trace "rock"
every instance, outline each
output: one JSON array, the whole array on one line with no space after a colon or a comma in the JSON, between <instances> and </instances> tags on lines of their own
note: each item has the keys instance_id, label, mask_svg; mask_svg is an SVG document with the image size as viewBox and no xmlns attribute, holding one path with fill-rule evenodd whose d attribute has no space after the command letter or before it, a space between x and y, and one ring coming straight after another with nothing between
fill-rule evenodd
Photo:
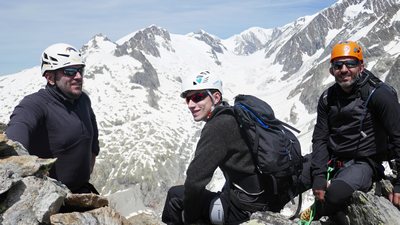
<instances>
[{"instance_id":1,"label":"rock","mask_svg":"<svg viewBox=\"0 0 400 225\"><path fill-rule=\"evenodd\" d=\"M251 220L242 224L245 225L291 225L295 225L298 224L294 221L289 220L289 219L282 215L278 213L275 213L267 211L265 212L257 212L252 214L250 219Z\"/></svg>"},{"instance_id":2,"label":"rock","mask_svg":"<svg viewBox=\"0 0 400 225\"><path fill-rule=\"evenodd\" d=\"M160 220L160 218L155 215L143 212L129 218L127 219L134 225L159 225L163 224Z\"/></svg>"},{"instance_id":3,"label":"rock","mask_svg":"<svg viewBox=\"0 0 400 225\"><path fill-rule=\"evenodd\" d=\"M50 219L51 220L51 224L56 225L68 225L72 224L77 225L97 224L112 225L130 225L131 223L125 218L112 209L108 207L104 207L93 210L82 213L75 212L71 213L63 213L52 215Z\"/></svg>"},{"instance_id":4,"label":"rock","mask_svg":"<svg viewBox=\"0 0 400 225\"><path fill-rule=\"evenodd\" d=\"M50 179L43 179L36 177L30 176L24 178L15 184L7 192L2 195L1 207L4 211L1 212L1 219L2 224L34 224L49 223L51 214L58 212L68 191L63 186L59 186L57 183Z\"/></svg>"},{"instance_id":5,"label":"rock","mask_svg":"<svg viewBox=\"0 0 400 225\"><path fill-rule=\"evenodd\" d=\"M400 212L387 198L377 195L381 193L387 196L388 190L393 189L389 180L384 180L378 183L382 186L382 191L377 192L374 187L370 192L366 193L358 191L354 192L349 204L346 210L346 214L350 220L350 225L358 225L395 224L399 224ZM298 224L299 219L291 220L284 216L278 213L273 213L268 211L266 212L257 212L251 215L250 221L242 224L247 225L256 225L260 224L269 225L284 225ZM335 224L326 217L322 217L321 221L313 221L311 225L333 225ZM375 187L378 184L374 184Z\"/></svg>"},{"instance_id":6,"label":"rock","mask_svg":"<svg viewBox=\"0 0 400 225\"><path fill-rule=\"evenodd\" d=\"M0 133L0 224L9 225L22 224L39 225L48 224L52 221L53 224L102 224L107 225L122 224L120 225L130 224L130 222L115 211L108 207L103 207L108 205L108 200L104 197L93 194L72 194L68 188L60 182L46 176L56 159L42 159L32 155L29 155L23 146L16 142L10 140L2 133ZM65 213L59 214L60 210L66 212L64 208L73 209L78 209L79 212Z\"/></svg>"},{"instance_id":7,"label":"rock","mask_svg":"<svg viewBox=\"0 0 400 225\"><path fill-rule=\"evenodd\" d=\"M0 123L0 133L3 133L5 130L7 126L7 125L1 122Z\"/></svg>"},{"instance_id":8,"label":"rock","mask_svg":"<svg viewBox=\"0 0 400 225\"><path fill-rule=\"evenodd\" d=\"M41 159L36 156L32 155L26 155L22 156L12 156L0 159L0 171L12 171L12 177L24 177L33 175L37 176L42 177L47 174L51 167L57 159Z\"/></svg>"},{"instance_id":9,"label":"rock","mask_svg":"<svg viewBox=\"0 0 400 225\"><path fill-rule=\"evenodd\" d=\"M4 170L0 169L0 195L1 195L10 189L11 187L22 179L21 177L14 177L13 174L15 174L11 171ZM2 211L1 209L0 212Z\"/></svg>"},{"instance_id":10,"label":"rock","mask_svg":"<svg viewBox=\"0 0 400 225\"><path fill-rule=\"evenodd\" d=\"M367 193L359 192L358 191L353 194L352 203L348 206L347 210L348 210L347 214L350 219L350 223L356 225L363 225L388 224L399 224L400 212L389 200L383 197L378 196Z\"/></svg>"},{"instance_id":11,"label":"rock","mask_svg":"<svg viewBox=\"0 0 400 225\"><path fill-rule=\"evenodd\" d=\"M8 139L4 133L0 133L0 157L3 157L17 155L27 155L29 154L27 150L19 143L18 142L14 142Z\"/></svg>"},{"instance_id":12,"label":"rock","mask_svg":"<svg viewBox=\"0 0 400 225\"><path fill-rule=\"evenodd\" d=\"M64 202L64 204L70 207L75 208L79 208L79 211L86 211L107 206L108 206L108 202L107 198L94 194L68 194Z\"/></svg>"}]
</instances>

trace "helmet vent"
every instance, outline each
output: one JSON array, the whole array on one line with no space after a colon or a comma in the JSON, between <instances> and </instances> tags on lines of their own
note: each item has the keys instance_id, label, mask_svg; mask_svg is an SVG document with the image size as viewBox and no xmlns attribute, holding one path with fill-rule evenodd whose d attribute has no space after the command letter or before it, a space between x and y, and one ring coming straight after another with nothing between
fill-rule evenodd
<instances>
[{"instance_id":1,"label":"helmet vent","mask_svg":"<svg viewBox=\"0 0 400 225\"><path fill-rule=\"evenodd\" d=\"M59 61L55 58L50 56L50 60L53 61L57 62Z\"/></svg>"}]
</instances>

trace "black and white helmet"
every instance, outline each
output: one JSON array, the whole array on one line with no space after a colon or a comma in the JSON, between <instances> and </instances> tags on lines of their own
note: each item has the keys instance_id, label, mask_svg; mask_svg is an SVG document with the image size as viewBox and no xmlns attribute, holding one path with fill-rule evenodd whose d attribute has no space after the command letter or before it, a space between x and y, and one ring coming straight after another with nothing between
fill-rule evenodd
<instances>
[{"instance_id":1,"label":"black and white helmet","mask_svg":"<svg viewBox=\"0 0 400 225\"><path fill-rule=\"evenodd\" d=\"M41 58L41 73L44 77L45 72L59 69L67 66L78 65L85 65L85 64L79 51L74 47L68 44L62 43L58 43L50 46L43 51Z\"/></svg>"}]
</instances>

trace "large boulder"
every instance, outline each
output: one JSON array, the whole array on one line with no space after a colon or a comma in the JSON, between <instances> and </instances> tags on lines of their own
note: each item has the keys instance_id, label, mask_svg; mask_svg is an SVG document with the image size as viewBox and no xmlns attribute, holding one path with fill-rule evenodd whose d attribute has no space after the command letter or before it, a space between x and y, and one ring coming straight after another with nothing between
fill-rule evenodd
<instances>
[{"instance_id":1,"label":"large boulder","mask_svg":"<svg viewBox=\"0 0 400 225\"><path fill-rule=\"evenodd\" d=\"M79 213L77 212L56 214L51 216L51 224L56 225L68 225L72 224L77 225L98 224L111 225L129 225L131 224L127 219L123 217L110 207L104 207L88 211Z\"/></svg>"},{"instance_id":2,"label":"large boulder","mask_svg":"<svg viewBox=\"0 0 400 225\"><path fill-rule=\"evenodd\" d=\"M127 225L131 223L112 208L108 207L108 199L102 196L91 194L72 194L68 188L62 183L47 176L50 169L57 159L42 159L29 154L23 146L18 143L8 140L5 134L0 132L0 224L8 225L23 224L41 225L46 224L88 224Z\"/></svg>"}]
</instances>

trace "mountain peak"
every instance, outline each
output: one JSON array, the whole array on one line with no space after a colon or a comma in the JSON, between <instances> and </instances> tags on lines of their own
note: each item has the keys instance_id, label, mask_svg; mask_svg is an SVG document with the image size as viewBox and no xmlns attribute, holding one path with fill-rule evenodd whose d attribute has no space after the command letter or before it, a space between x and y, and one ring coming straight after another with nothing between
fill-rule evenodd
<instances>
[{"instance_id":1,"label":"mountain peak","mask_svg":"<svg viewBox=\"0 0 400 225\"><path fill-rule=\"evenodd\" d=\"M105 52L110 52L114 50L116 45L116 44L109 39L109 38L104 35L100 33L92 37L81 49L84 56L90 52L100 52L98 51Z\"/></svg>"},{"instance_id":2,"label":"mountain peak","mask_svg":"<svg viewBox=\"0 0 400 225\"><path fill-rule=\"evenodd\" d=\"M135 32L117 41L117 42L121 47L123 49L128 49L126 50L132 49L139 50L146 54L151 55L155 57L161 57L159 47L162 47L169 51L174 51L171 45L171 38L169 32L165 29L159 27L155 25L152 25L146 28Z\"/></svg>"},{"instance_id":3,"label":"mountain peak","mask_svg":"<svg viewBox=\"0 0 400 225\"><path fill-rule=\"evenodd\" d=\"M203 42L210 46L214 52L221 53L223 53L226 48L218 37L214 35L212 35L203 30L199 30L199 31L187 34L189 35L187 36L193 37L198 40Z\"/></svg>"},{"instance_id":4,"label":"mountain peak","mask_svg":"<svg viewBox=\"0 0 400 225\"><path fill-rule=\"evenodd\" d=\"M230 49L234 49L234 53L240 55L248 55L253 53L265 47L265 46L271 39L273 33L273 29L268 29L257 27L252 27L242 32L238 35L235 35L231 37L224 42Z\"/></svg>"}]
</instances>

